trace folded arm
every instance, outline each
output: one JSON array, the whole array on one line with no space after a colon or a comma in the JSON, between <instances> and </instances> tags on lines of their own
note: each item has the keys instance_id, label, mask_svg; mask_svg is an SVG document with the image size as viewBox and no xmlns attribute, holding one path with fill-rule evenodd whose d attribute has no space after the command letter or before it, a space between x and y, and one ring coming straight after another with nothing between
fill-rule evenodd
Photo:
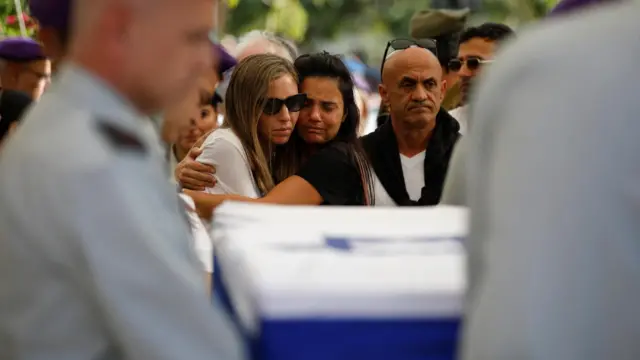
<instances>
[{"instance_id":1,"label":"folded arm","mask_svg":"<svg viewBox=\"0 0 640 360\"><path fill-rule=\"evenodd\" d=\"M323 199L318 191L311 184L301 177L297 176L292 176L280 183L275 188L262 198L254 199L249 197L233 194L217 195L187 190L184 191L195 200L198 213L203 219L211 219L213 212L218 205L225 201L253 202L262 203L288 205L318 205L322 203Z\"/></svg>"},{"instance_id":2,"label":"folded arm","mask_svg":"<svg viewBox=\"0 0 640 360\"><path fill-rule=\"evenodd\" d=\"M328 147L312 156L302 167L297 175L288 178L279 184L266 195L259 199L253 199L237 195L216 195L197 193L189 190L188 194L194 198L200 216L206 219L210 219L215 208L223 202L228 200L233 201L252 202L287 205L319 205L325 203L336 205L343 205L351 203L357 192L362 191L362 182L359 171L350 159L344 148L344 143Z\"/></svg>"}]
</instances>

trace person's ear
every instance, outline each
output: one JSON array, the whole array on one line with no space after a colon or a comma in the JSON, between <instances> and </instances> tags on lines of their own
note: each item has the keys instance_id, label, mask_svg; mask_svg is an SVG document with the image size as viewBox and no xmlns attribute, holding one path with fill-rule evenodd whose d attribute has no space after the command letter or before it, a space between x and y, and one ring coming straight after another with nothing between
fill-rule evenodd
<instances>
[{"instance_id":1,"label":"person's ear","mask_svg":"<svg viewBox=\"0 0 640 360\"><path fill-rule=\"evenodd\" d=\"M378 91L382 101L386 103L390 102L389 101L389 93L385 85L383 84L379 84L378 87Z\"/></svg>"},{"instance_id":2,"label":"person's ear","mask_svg":"<svg viewBox=\"0 0 640 360\"><path fill-rule=\"evenodd\" d=\"M441 84L441 88L440 101L443 101L446 95L446 93L448 89L448 85L446 80L442 80Z\"/></svg>"}]
</instances>

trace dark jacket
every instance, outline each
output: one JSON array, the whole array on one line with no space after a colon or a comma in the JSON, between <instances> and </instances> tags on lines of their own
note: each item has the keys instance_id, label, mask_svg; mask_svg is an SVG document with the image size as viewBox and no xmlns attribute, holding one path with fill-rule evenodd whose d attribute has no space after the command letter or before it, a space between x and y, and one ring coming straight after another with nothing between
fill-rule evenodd
<instances>
[{"instance_id":1,"label":"dark jacket","mask_svg":"<svg viewBox=\"0 0 640 360\"><path fill-rule=\"evenodd\" d=\"M31 105L32 101L28 94L18 91L2 89L0 95L0 141L7 135L12 124L19 121L22 117L27 108Z\"/></svg>"},{"instance_id":2,"label":"dark jacket","mask_svg":"<svg viewBox=\"0 0 640 360\"><path fill-rule=\"evenodd\" d=\"M455 145L460 136L459 131L460 127L457 121L446 111L441 109L436 118L436 125L432 136L427 146L424 163L424 171L425 185L422 190L422 197L417 201L412 201L409 197L405 184L397 141L390 119L383 124L374 132L365 136L361 140L370 162L378 178L389 195L398 206L422 206L435 205L439 203L450 159Z\"/></svg>"}]
</instances>

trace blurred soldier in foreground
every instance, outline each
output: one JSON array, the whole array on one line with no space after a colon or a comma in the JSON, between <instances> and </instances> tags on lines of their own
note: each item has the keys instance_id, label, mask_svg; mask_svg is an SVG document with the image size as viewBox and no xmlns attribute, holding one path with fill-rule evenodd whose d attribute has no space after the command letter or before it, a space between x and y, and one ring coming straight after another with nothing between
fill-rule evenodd
<instances>
[{"instance_id":1,"label":"blurred soldier in foreground","mask_svg":"<svg viewBox=\"0 0 640 360\"><path fill-rule=\"evenodd\" d=\"M477 100L472 103L474 125L469 144L469 198L472 215L470 236L467 242L469 254L469 300L463 352L463 360L601 360L640 360L640 313L637 308L640 297L640 187L639 100L640 86L635 60L640 56L639 23L640 4L635 0L622 4L544 22L541 27L523 35L501 55L479 87Z\"/></svg>"},{"instance_id":2,"label":"blurred soldier in foreground","mask_svg":"<svg viewBox=\"0 0 640 360\"><path fill-rule=\"evenodd\" d=\"M59 63L65 56L68 49L69 35L70 37L69 29L71 0L29 0L29 9L31 14L38 22L37 38L43 45L45 55L51 60L51 65L54 71Z\"/></svg>"},{"instance_id":3,"label":"blurred soldier in foreground","mask_svg":"<svg viewBox=\"0 0 640 360\"><path fill-rule=\"evenodd\" d=\"M0 328L0 358L4 360L21 359L241 359L239 341L222 313L209 301L189 238L188 225L174 189L167 183L161 155L152 149L156 141L143 130L147 116L179 100L211 64L211 44L208 36L213 24L214 0L94 0L75 2L75 32L71 38L67 63L63 65L52 88L33 109L7 144L0 159ZM177 131L183 124L172 124Z\"/></svg>"}]
</instances>

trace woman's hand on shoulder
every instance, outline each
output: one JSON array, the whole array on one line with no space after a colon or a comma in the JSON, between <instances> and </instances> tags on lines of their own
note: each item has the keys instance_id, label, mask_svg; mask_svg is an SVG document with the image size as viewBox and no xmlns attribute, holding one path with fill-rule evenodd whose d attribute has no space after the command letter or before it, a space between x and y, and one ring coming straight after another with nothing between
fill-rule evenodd
<instances>
[{"instance_id":1,"label":"woman's hand on shoulder","mask_svg":"<svg viewBox=\"0 0 640 360\"><path fill-rule=\"evenodd\" d=\"M215 171L215 167L197 162L196 159L202 152L201 148L193 147L186 156L176 167L174 174L175 177L182 187L189 190L202 191L207 188L214 187L216 183L216 180L214 176Z\"/></svg>"}]
</instances>

